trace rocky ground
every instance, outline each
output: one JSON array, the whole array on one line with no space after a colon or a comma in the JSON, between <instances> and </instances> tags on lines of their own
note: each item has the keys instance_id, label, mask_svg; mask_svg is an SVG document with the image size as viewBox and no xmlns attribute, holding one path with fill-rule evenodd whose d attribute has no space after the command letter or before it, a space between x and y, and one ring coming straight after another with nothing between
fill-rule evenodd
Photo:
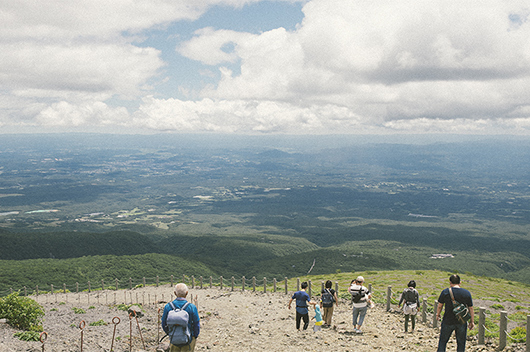
<instances>
[{"instance_id":1,"label":"rocky ground","mask_svg":"<svg viewBox=\"0 0 530 352\"><path fill-rule=\"evenodd\" d=\"M435 351L438 339L438 330L419 322L414 333L403 333L403 316L398 312L386 312L385 307L379 306L369 310L363 326L363 334L354 334L351 319L351 305L344 301L335 310L332 327L313 333L314 319L307 331L300 332L295 329L295 309L286 309L290 296L283 293L243 292L215 289L191 289L190 294L198 305L201 321L201 333L197 343L196 351L316 351L324 350L361 352L366 351ZM150 287L116 293L112 291L88 294L60 294L40 296L36 299L45 309L44 329L48 335L44 345L44 351L85 351L110 351L112 343L113 351L155 351L163 349L167 344L167 338L161 343L157 342L163 335L158 323L160 312L171 295L172 287ZM23 342L14 337L15 330L2 321L0 325L0 351L43 351L42 342ZM141 302L143 316L131 319L126 311L120 309L114 303L122 303L125 299L127 304ZM495 351L497 340L479 347L473 337L468 342L467 351ZM525 351L525 345L511 345L504 351ZM452 337L447 351L456 351L456 344Z\"/></svg>"}]
</instances>

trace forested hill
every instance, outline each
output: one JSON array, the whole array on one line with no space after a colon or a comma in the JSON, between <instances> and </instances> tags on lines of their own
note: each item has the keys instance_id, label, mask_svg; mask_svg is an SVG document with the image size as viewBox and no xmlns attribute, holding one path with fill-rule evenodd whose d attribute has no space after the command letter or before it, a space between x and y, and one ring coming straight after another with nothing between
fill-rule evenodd
<instances>
[{"instance_id":1,"label":"forested hill","mask_svg":"<svg viewBox=\"0 0 530 352\"><path fill-rule=\"evenodd\" d=\"M0 260L18 260L44 258L52 258L61 259L100 255L129 255L151 253L155 253L159 252L158 247L147 237L138 233L129 231L118 231L102 233L67 232L39 233L12 233L4 230L0 232Z\"/></svg>"}]
</instances>

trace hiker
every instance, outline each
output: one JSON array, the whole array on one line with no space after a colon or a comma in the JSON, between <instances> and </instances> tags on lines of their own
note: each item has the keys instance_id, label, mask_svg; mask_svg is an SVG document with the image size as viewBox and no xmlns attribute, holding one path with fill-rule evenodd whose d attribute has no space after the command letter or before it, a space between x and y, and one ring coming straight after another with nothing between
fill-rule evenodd
<instances>
[{"instance_id":1,"label":"hiker","mask_svg":"<svg viewBox=\"0 0 530 352\"><path fill-rule=\"evenodd\" d=\"M354 332L360 334L362 333L361 328L368 308L368 304L371 300L371 294L369 290L363 285L364 281L364 277L358 276L353 282L352 280L352 285L348 288L348 292L352 294L353 304L353 320Z\"/></svg>"},{"instance_id":2,"label":"hiker","mask_svg":"<svg viewBox=\"0 0 530 352\"><path fill-rule=\"evenodd\" d=\"M327 280L325 284L325 288L321 291L321 301L323 317L324 325L328 327L331 326L332 316L333 315L334 303L338 308L338 299L337 294L335 290L331 288L332 286L332 280Z\"/></svg>"},{"instance_id":3,"label":"hiker","mask_svg":"<svg viewBox=\"0 0 530 352\"><path fill-rule=\"evenodd\" d=\"M401 305L404 301L403 312L405 316L405 323L404 328L405 332L408 332L408 323L410 317L411 323L411 332L414 332L415 328L415 320L419 305L420 305L419 298L419 294L415 287L416 287L416 283L414 280L410 280L406 288L403 292L399 301L398 305L401 309Z\"/></svg>"},{"instance_id":4,"label":"hiker","mask_svg":"<svg viewBox=\"0 0 530 352\"><path fill-rule=\"evenodd\" d=\"M177 298L165 305L162 317L161 324L164 331L171 339L173 331L172 326L168 326L167 319L168 321L168 313L172 310L184 308L184 309L188 314L188 321L186 333L188 333L189 342L183 345L175 345L171 342L169 352L194 351L196 343L196 339L198 338L200 331L200 320L197 308L194 304L187 302L186 297L188 293L188 288L186 284L182 283L175 284L174 292Z\"/></svg>"},{"instance_id":5,"label":"hiker","mask_svg":"<svg viewBox=\"0 0 530 352\"><path fill-rule=\"evenodd\" d=\"M294 293L290 300L288 305L288 309L291 309L292 300L296 300L296 329L300 331L301 320L303 319L304 323L303 330L307 329L309 322L309 317L308 304L315 305L317 302L311 302L310 296L307 294L306 290L308 286L308 282L302 282L301 286L301 290Z\"/></svg>"},{"instance_id":6,"label":"hiker","mask_svg":"<svg viewBox=\"0 0 530 352\"><path fill-rule=\"evenodd\" d=\"M438 299L438 303L436 317L439 321L442 309L445 303L445 310L441 326L437 352L445 352L447 343L453 331L455 331L457 346L457 352L464 352L465 348L468 324L470 329L473 329L474 325L474 313L471 293L467 290L460 287L460 277L456 274L454 274L449 277L450 283L450 287L443 290ZM459 321L459 320L453 311L454 306L453 301L466 305L469 311L470 318L469 323Z\"/></svg>"},{"instance_id":7,"label":"hiker","mask_svg":"<svg viewBox=\"0 0 530 352\"><path fill-rule=\"evenodd\" d=\"M311 320L315 319L315 324L313 328L314 333L315 332L323 330L322 329L323 322L322 320L322 316L320 308L318 304L316 304L314 305L315 315Z\"/></svg>"}]
</instances>

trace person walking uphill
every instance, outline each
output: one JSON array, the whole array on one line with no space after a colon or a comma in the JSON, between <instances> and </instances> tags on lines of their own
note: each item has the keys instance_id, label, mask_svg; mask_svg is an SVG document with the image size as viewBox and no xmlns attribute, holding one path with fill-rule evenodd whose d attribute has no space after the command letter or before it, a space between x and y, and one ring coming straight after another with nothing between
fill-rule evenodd
<instances>
[{"instance_id":1,"label":"person walking uphill","mask_svg":"<svg viewBox=\"0 0 530 352\"><path fill-rule=\"evenodd\" d=\"M321 292L321 300L323 311L323 319L325 326L331 326L332 316L333 315L334 303L338 308L338 299L337 294L335 290L331 288L332 286L332 280L327 280L325 284L325 288Z\"/></svg>"},{"instance_id":2,"label":"person walking uphill","mask_svg":"<svg viewBox=\"0 0 530 352\"><path fill-rule=\"evenodd\" d=\"M304 323L303 330L307 329L309 322L309 315L308 304L316 305L316 302L311 302L310 297L307 293L306 290L308 286L308 282L302 282L301 286L301 290L294 293L290 300L288 305L288 309L291 309L292 300L296 300L296 329L300 331L301 320L303 319Z\"/></svg>"},{"instance_id":3,"label":"person walking uphill","mask_svg":"<svg viewBox=\"0 0 530 352\"><path fill-rule=\"evenodd\" d=\"M357 278L348 289L348 293L352 294L353 304L353 320L354 332L358 333L362 333L361 329L368 307L368 303L371 298L371 294L369 290L364 286L363 287L364 279L362 276L358 276Z\"/></svg>"},{"instance_id":4,"label":"person walking uphill","mask_svg":"<svg viewBox=\"0 0 530 352\"><path fill-rule=\"evenodd\" d=\"M197 339L200 332L200 320L197 308L194 304L187 302L186 297L188 293L188 288L186 284L182 283L175 284L175 291L176 299L165 305L161 321L162 327L165 333L169 336L171 340L169 352L194 351ZM170 314L171 311L179 311L181 310L187 312L187 317L185 313L183 319L181 313L177 313L179 316L178 320L183 321L187 320L187 326L178 326L171 324L178 319L174 317L174 313ZM181 338L184 338L184 342L180 342ZM179 341L178 343L174 341Z\"/></svg>"},{"instance_id":5,"label":"person walking uphill","mask_svg":"<svg viewBox=\"0 0 530 352\"><path fill-rule=\"evenodd\" d=\"M409 281L407 289L404 290L402 294L399 302L397 307L401 307L401 305L404 301L403 312L405 316L405 324L404 328L405 332L408 332L408 323L410 317L411 323L411 332L414 332L415 328L415 318L420 304L419 299L419 294L415 287L417 286L414 280Z\"/></svg>"},{"instance_id":6,"label":"person walking uphill","mask_svg":"<svg viewBox=\"0 0 530 352\"><path fill-rule=\"evenodd\" d=\"M437 352L445 352L447 343L453 331L455 331L457 344L457 352L464 352L465 350L466 339L468 324L470 329L473 329L474 325L474 313L471 293L467 290L460 287L460 277L454 274L449 277L450 283L450 287L443 290L438 299L438 305L436 315L436 317L439 321L442 308L445 303L445 311L441 325L441 327ZM454 306L453 301L464 304L468 307L470 318L469 323L459 321L459 320L453 311Z\"/></svg>"}]
</instances>

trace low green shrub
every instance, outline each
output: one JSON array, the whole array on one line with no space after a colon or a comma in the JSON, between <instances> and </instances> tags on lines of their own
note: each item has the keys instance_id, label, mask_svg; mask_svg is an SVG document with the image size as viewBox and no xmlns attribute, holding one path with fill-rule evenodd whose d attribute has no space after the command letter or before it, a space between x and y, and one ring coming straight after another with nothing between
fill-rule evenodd
<instances>
[{"instance_id":1,"label":"low green shrub","mask_svg":"<svg viewBox=\"0 0 530 352\"><path fill-rule=\"evenodd\" d=\"M13 335L14 336L23 341L39 341L40 339L40 333L36 331L24 331L22 332L18 332Z\"/></svg>"},{"instance_id":2,"label":"low green shrub","mask_svg":"<svg viewBox=\"0 0 530 352\"><path fill-rule=\"evenodd\" d=\"M514 341L515 342L526 342L526 332L527 332L526 328L522 327L516 327L512 329L509 334Z\"/></svg>"},{"instance_id":3,"label":"low green shrub","mask_svg":"<svg viewBox=\"0 0 530 352\"><path fill-rule=\"evenodd\" d=\"M89 326L104 326L109 325L103 320L98 320L100 321L96 321L89 324Z\"/></svg>"},{"instance_id":4,"label":"low green shrub","mask_svg":"<svg viewBox=\"0 0 530 352\"><path fill-rule=\"evenodd\" d=\"M5 297L0 299L0 318L7 320L8 324L16 328L29 331L42 331L42 318L45 314L43 308L34 300L28 297L20 297L17 291Z\"/></svg>"},{"instance_id":5,"label":"low green shrub","mask_svg":"<svg viewBox=\"0 0 530 352\"><path fill-rule=\"evenodd\" d=\"M86 312L85 310L81 308L73 307L72 310L73 310L75 314L85 314Z\"/></svg>"}]
</instances>

